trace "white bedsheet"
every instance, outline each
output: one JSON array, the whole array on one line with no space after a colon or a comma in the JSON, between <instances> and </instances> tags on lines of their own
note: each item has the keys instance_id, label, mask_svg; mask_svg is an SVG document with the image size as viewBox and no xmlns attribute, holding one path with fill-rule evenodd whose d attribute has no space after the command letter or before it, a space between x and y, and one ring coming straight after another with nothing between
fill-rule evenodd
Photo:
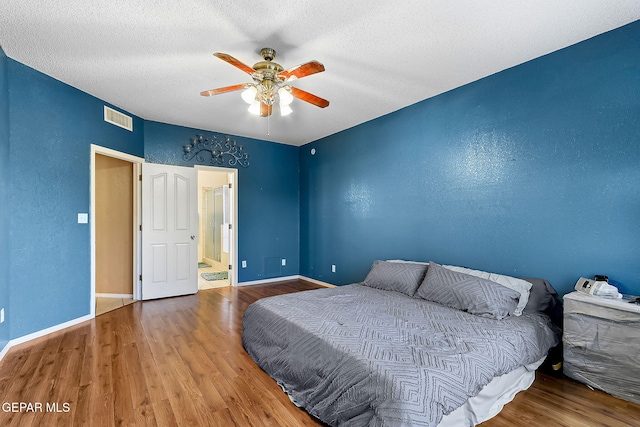
<instances>
[{"instance_id":1,"label":"white bedsheet","mask_svg":"<svg viewBox=\"0 0 640 427\"><path fill-rule=\"evenodd\" d=\"M503 406L513 400L516 394L520 391L528 389L535 379L535 371L543 362L546 358L543 358L538 361L526 366L522 366L513 371L499 377L494 378L491 382L484 387L478 395L471 398L463 405L449 414L443 417L437 427L455 427L474 426L487 420L495 416L502 410Z\"/></svg>"}]
</instances>

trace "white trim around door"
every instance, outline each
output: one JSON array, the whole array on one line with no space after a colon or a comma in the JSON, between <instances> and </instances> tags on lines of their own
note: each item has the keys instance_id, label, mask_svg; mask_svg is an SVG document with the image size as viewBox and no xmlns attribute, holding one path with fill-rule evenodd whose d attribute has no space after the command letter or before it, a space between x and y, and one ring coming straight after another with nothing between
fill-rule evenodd
<instances>
[{"instance_id":1,"label":"white trim around door","mask_svg":"<svg viewBox=\"0 0 640 427\"><path fill-rule=\"evenodd\" d=\"M225 173L230 174L231 182L232 208L232 219L230 257L230 262L232 266L231 273L229 280L231 286L238 286L238 272L239 268L238 259L238 231L239 227L238 222L238 169L233 168L219 167L199 165L195 165L194 168L199 171L208 172Z\"/></svg>"},{"instance_id":2,"label":"white trim around door","mask_svg":"<svg viewBox=\"0 0 640 427\"><path fill-rule=\"evenodd\" d=\"M95 162L96 154L104 155L133 163L134 184L133 199L133 212L134 218L133 225L133 275L132 279L133 287L133 297L137 300L141 299L141 283L139 279L141 272L141 240L140 236L141 216L140 182L138 178L141 172L141 164L146 161L142 158L97 145L91 143L90 174L90 212L89 219L90 225L91 273L90 318L95 318L96 294L96 230L95 223L96 201L96 177Z\"/></svg>"}]
</instances>

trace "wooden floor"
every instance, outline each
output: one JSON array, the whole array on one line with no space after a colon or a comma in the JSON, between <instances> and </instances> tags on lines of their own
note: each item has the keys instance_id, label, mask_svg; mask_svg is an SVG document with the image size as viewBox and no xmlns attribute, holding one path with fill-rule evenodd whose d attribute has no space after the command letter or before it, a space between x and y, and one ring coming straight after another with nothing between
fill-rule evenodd
<instances>
[{"instance_id":1,"label":"wooden floor","mask_svg":"<svg viewBox=\"0 0 640 427\"><path fill-rule=\"evenodd\" d=\"M322 426L319 422L293 405L273 380L260 370L245 352L241 343L241 318L249 303L266 296L317 288L309 283L295 281L276 284L201 290L197 295L131 304L65 330L12 348L0 363L0 426L112 426L116 425L201 426ZM571 381L539 374L531 389L521 393L496 417L482 425L487 427L506 426L640 426L640 407Z\"/></svg>"}]
</instances>

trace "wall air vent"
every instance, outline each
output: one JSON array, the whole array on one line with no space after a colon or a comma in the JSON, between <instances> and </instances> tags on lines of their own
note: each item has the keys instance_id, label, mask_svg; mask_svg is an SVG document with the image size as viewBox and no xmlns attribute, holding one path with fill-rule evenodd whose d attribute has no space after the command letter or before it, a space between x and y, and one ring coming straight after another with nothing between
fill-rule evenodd
<instances>
[{"instance_id":1,"label":"wall air vent","mask_svg":"<svg viewBox=\"0 0 640 427\"><path fill-rule=\"evenodd\" d=\"M109 123L128 130L131 131L133 130L133 124L132 117L126 115L122 113L108 107L104 105L104 120Z\"/></svg>"}]
</instances>

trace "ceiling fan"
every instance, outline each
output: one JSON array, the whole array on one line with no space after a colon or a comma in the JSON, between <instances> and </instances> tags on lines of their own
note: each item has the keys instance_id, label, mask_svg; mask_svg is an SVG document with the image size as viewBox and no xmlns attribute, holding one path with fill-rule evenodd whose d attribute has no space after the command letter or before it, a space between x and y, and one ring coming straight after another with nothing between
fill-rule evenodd
<instances>
[{"instance_id":1,"label":"ceiling fan","mask_svg":"<svg viewBox=\"0 0 640 427\"><path fill-rule=\"evenodd\" d=\"M279 103L281 115L289 115L292 111L290 104L294 97L322 108L329 106L329 101L305 91L291 86L287 83L294 80L324 71L324 65L317 61L311 61L286 70L279 64L273 61L277 52L271 48L262 48L261 53L264 60L257 63L250 67L228 54L217 52L213 55L249 74L254 82L229 86L201 92L201 96L211 96L244 89L242 96L243 100L249 104L249 112L264 117L271 116L273 109L273 105L277 102Z\"/></svg>"}]
</instances>

